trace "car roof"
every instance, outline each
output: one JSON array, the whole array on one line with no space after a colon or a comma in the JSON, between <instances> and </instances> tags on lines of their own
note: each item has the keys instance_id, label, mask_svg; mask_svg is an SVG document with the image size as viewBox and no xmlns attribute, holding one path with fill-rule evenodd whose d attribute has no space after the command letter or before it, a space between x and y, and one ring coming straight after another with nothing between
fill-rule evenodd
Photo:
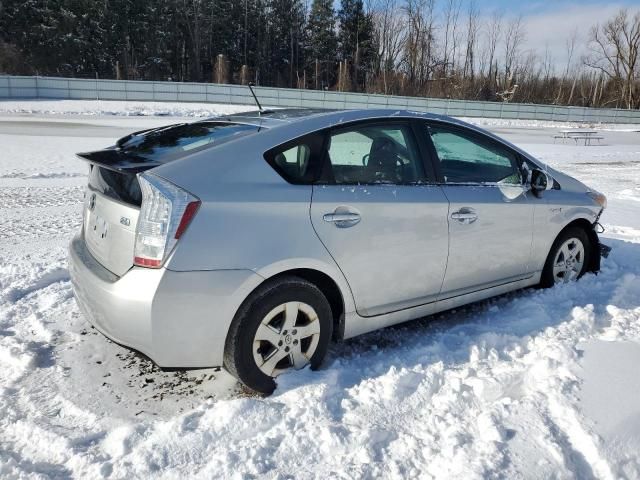
<instances>
[{"instance_id":1,"label":"car roof","mask_svg":"<svg viewBox=\"0 0 640 480\"><path fill-rule=\"evenodd\" d=\"M400 109L346 109L297 108L293 109L281 109L262 111L252 111L212 118L204 121L226 121L254 125L265 132L269 131L269 137L273 147L312 132L365 120L416 119L441 122L466 128L490 137L522 152L519 148L494 134L477 126L452 117L423 111ZM245 142L255 141L252 135L244 138Z\"/></svg>"},{"instance_id":2,"label":"car roof","mask_svg":"<svg viewBox=\"0 0 640 480\"><path fill-rule=\"evenodd\" d=\"M274 109L254 110L212 117L202 120L203 122L214 121L225 121L250 124L266 128L273 128L278 126L292 123L292 122L323 115L337 111L332 109L310 108L284 108L280 109Z\"/></svg>"},{"instance_id":3,"label":"car roof","mask_svg":"<svg viewBox=\"0 0 640 480\"><path fill-rule=\"evenodd\" d=\"M518 151L527 157L532 158L519 148L506 140L476 125L471 124L453 117L423 111L400 109L333 109L311 108L286 108L260 111L256 110L210 118L201 121L224 121L254 125L267 134L268 141L274 146L316 131L348 124L364 120L415 119L440 122L463 127L489 137ZM243 143L261 142L253 136L249 136L242 139Z\"/></svg>"},{"instance_id":4,"label":"car roof","mask_svg":"<svg viewBox=\"0 0 640 480\"><path fill-rule=\"evenodd\" d=\"M262 111L256 110L209 118L201 121L225 121L250 124L265 128L276 128L302 122L309 125L313 130L337 125L341 123L370 119L401 118L419 118L429 120L436 120L470 126L464 122L449 117L428 112L420 111L396 109L334 109L312 108L286 108L282 109L266 109Z\"/></svg>"}]
</instances>

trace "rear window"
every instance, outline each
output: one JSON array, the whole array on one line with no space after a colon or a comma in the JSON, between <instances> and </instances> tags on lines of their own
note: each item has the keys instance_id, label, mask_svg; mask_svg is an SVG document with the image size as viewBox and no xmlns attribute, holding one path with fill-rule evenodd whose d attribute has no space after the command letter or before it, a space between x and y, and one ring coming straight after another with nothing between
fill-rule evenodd
<instances>
[{"instance_id":1,"label":"rear window","mask_svg":"<svg viewBox=\"0 0 640 480\"><path fill-rule=\"evenodd\" d=\"M88 184L91 189L101 193L115 200L132 205L140 206L142 199L141 189L135 173L120 172L111 170L95 165L91 165Z\"/></svg>"},{"instance_id":2,"label":"rear window","mask_svg":"<svg viewBox=\"0 0 640 480\"><path fill-rule=\"evenodd\" d=\"M248 135L259 131L259 127L254 125L238 124L226 122L196 122L192 123L166 127L148 132L143 132L137 135L133 135L118 142L120 151L132 156L163 163L202 149L224 143L233 139Z\"/></svg>"}]
</instances>

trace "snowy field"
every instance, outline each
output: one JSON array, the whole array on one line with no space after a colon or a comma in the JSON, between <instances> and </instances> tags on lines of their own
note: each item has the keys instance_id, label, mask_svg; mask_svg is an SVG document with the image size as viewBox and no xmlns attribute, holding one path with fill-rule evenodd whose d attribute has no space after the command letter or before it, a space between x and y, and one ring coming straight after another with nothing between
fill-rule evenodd
<instances>
[{"instance_id":1,"label":"snowy field","mask_svg":"<svg viewBox=\"0 0 640 480\"><path fill-rule=\"evenodd\" d=\"M5 478L399 478L640 478L640 160L640 133L629 126L605 127L603 145L587 147L553 142L553 133L563 125L486 121L488 127L549 163L607 194L610 206L603 217L605 242L614 248L598 276L589 274L578 283L542 291L531 289L333 345L321 372L300 371L280 377L277 390L269 399L248 395L225 373L212 370L161 372L142 356L114 344L91 328L75 305L66 266L66 245L80 226L80 208L87 167L73 153L103 147L136 129L180 121L175 115L191 117L244 109L230 106L109 102L0 102L0 477Z\"/></svg>"}]
</instances>

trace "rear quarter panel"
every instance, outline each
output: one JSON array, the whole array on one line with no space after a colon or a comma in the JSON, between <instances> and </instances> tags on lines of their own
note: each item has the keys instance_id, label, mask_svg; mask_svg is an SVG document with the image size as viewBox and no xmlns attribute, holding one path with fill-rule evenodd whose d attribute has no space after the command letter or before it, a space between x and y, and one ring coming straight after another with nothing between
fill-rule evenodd
<instances>
[{"instance_id":1,"label":"rear quarter panel","mask_svg":"<svg viewBox=\"0 0 640 480\"><path fill-rule=\"evenodd\" d=\"M219 270L251 270L265 279L289 270L304 268L320 271L331 277L341 290L346 312L354 310L353 297L345 279L335 262L317 236L311 223L310 210L312 187L308 185L292 185L280 180L276 182L253 183L249 182L212 183L210 190L196 192L202 203L201 207L168 261L167 268L174 271Z\"/></svg>"}]
</instances>

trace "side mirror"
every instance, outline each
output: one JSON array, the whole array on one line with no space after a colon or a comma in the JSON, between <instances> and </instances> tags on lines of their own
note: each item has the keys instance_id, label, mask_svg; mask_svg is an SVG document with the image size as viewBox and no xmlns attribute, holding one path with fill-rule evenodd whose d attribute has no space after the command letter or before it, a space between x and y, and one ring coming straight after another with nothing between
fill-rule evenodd
<instances>
[{"instance_id":1,"label":"side mirror","mask_svg":"<svg viewBox=\"0 0 640 480\"><path fill-rule=\"evenodd\" d=\"M553 180L547 173L539 169L535 169L531 172L530 187L535 196L540 197L545 190L550 190L553 186Z\"/></svg>"}]
</instances>

